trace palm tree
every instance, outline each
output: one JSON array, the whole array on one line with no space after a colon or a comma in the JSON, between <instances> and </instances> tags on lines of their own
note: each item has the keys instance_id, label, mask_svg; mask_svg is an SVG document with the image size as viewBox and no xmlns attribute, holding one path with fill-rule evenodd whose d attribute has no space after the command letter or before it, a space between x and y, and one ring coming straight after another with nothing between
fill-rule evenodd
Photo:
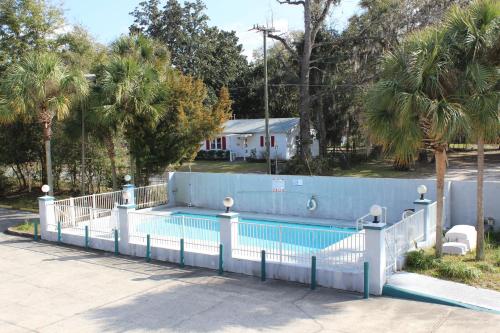
<instances>
[{"instance_id":1,"label":"palm tree","mask_svg":"<svg viewBox=\"0 0 500 333\"><path fill-rule=\"evenodd\" d=\"M478 167L477 180L477 243L476 260L484 260L484 218L483 195L484 163L484 143L498 140L499 126L499 85L500 43L500 2L491 0L475 1L469 8L463 9L457 6L450 11L445 22L447 43L452 46L452 53L455 58L455 62L461 74L459 94L470 124L472 137L476 139L478 149L477 162Z\"/></svg>"},{"instance_id":2,"label":"palm tree","mask_svg":"<svg viewBox=\"0 0 500 333\"><path fill-rule=\"evenodd\" d=\"M29 52L17 63L11 64L1 81L1 86L3 98L0 110L0 121L9 122L19 118L34 119L41 123L46 155L46 171L47 182L50 187L50 194L53 195L53 186L51 152L52 125L54 118L61 119L68 115L71 104L74 100L85 96L88 91L88 84L82 72L69 70L54 53L38 52Z\"/></svg>"},{"instance_id":3,"label":"palm tree","mask_svg":"<svg viewBox=\"0 0 500 333\"><path fill-rule=\"evenodd\" d=\"M446 170L446 151L449 140L464 123L464 115L460 104L454 101L452 94L456 89L457 79L446 47L443 43L444 34L436 28L429 28L411 35L394 51L385 55L383 60L381 78L367 94L365 103L367 126L374 141L382 145L385 151L395 157L396 163L409 164L413 163L420 149L425 148L430 149L435 154L437 207L436 228L436 255L441 257L442 247L442 226L444 187L444 181Z\"/></svg>"},{"instance_id":4,"label":"palm tree","mask_svg":"<svg viewBox=\"0 0 500 333\"><path fill-rule=\"evenodd\" d=\"M144 148L138 138L141 134L141 127L151 127L159 121L161 115L166 109L164 102L167 94L165 82L169 67L168 53L165 48L150 39L137 35L119 38L112 46L113 52L109 62L105 64L103 72L98 77L98 86L100 90L100 106L96 108L102 117L102 121L116 133L117 130L123 130L128 141L131 158L134 157L135 163L136 174L140 174L141 168L140 156Z\"/></svg>"}]
</instances>

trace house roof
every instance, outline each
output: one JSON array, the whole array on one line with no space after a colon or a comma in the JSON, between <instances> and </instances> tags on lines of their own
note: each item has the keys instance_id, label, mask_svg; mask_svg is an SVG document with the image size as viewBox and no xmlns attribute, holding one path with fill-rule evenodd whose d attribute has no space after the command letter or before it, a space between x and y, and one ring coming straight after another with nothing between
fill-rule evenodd
<instances>
[{"instance_id":1,"label":"house roof","mask_svg":"<svg viewBox=\"0 0 500 333\"><path fill-rule=\"evenodd\" d=\"M223 134L248 134L263 133L265 130L265 119L239 119L235 120L228 120L224 125ZM286 133L295 127L299 125L299 118L269 118L269 129L270 133Z\"/></svg>"}]
</instances>

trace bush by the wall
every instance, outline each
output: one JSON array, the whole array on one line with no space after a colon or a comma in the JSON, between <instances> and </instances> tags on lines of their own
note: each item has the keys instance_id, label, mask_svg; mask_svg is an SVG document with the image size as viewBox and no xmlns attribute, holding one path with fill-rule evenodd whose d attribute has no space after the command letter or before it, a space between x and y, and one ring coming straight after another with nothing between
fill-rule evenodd
<instances>
[{"instance_id":1,"label":"bush by the wall","mask_svg":"<svg viewBox=\"0 0 500 333\"><path fill-rule=\"evenodd\" d=\"M426 254L423 250L418 250L416 251L412 251L407 254L406 263L407 267L412 269L419 270L425 270L433 268L437 265L436 264L434 256L430 254Z\"/></svg>"},{"instance_id":2,"label":"bush by the wall","mask_svg":"<svg viewBox=\"0 0 500 333\"><path fill-rule=\"evenodd\" d=\"M221 160L228 161L230 158L230 151L228 150L210 150L208 151L200 150L196 156L196 160L205 160L214 161Z\"/></svg>"}]
</instances>

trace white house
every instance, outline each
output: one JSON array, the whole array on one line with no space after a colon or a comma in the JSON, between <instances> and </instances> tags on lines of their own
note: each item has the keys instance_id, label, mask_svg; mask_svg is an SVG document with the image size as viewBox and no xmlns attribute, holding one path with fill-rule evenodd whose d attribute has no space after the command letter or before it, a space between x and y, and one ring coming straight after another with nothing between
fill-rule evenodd
<instances>
[{"instance_id":1,"label":"white house","mask_svg":"<svg viewBox=\"0 0 500 333\"><path fill-rule=\"evenodd\" d=\"M265 158L265 119L239 119L237 120L228 120L224 125L223 131L217 138L203 142L201 149L206 151L215 150L230 150L232 159L239 158L256 158L261 159ZM269 121L269 126L271 149L271 158L277 158L281 160L287 160L291 158L296 154L297 148L297 141L299 137L299 118L271 118ZM311 128L311 133L313 137L313 143L311 147L312 155L317 156L319 152L319 146L316 137L316 131Z\"/></svg>"}]
</instances>

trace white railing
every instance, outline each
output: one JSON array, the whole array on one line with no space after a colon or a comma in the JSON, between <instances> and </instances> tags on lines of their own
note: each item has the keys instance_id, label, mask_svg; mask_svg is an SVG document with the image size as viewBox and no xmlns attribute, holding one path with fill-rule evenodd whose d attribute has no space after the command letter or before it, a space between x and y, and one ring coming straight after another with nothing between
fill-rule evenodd
<instances>
[{"instance_id":1,"label":"white railing","mask_svg":"<svg viewBox=\"0 0 500 333\"><path fill-rule=\"evenodd\" d=\"M216 220L183 216L156 215L152 213L136 212L129 212L129 236L130 242L140 244L146 244L147 235L150 235L151 246L163 247L178 250L180 247L180 240L184 238L184 247L185 251L213 254L218 253L220 241L220 223Z\"/></svg>"},{"instance_id":2,"label":"white railing","mask_svg":"<svg viewBox=\"0 0 500 333\"><path fill-rule=\"evenodd\" d=\"M109 192L64 199L55 201L54 203L66 206L71 206L91 208L102 209L112 209L123 203L123 191L116 191L112 192ZM167 183L134 188L134 193L135 203L138 209L153 207L167 203Z\"/></svg>"},{"instance_id":3,"label":"white railing","mask_svg":"<svg viewBox=\"0 0 500 333\"><path fill-rule=\"evenodd\" d=\"M390 226L385 229L386 264L387 273L391 273L397 269L397 259L411 249L416 248L418 242L423 240L425 236L424 225L425 221L424 210L419 210L419 211Z\"/></svg>"},{"instance_id":4,"label":"white railing","mask_svg":"<svg viewBox=\"0 0 500 333\"><path fill-rule=\"evenodd\" d=\"M52 224L48 225L49 231L57 231L60 224L61 232L63 234L70 234L84 236L86 226L88 229L89 237L94 238L101 238L110 239L114 238L114 230L118 230L118 217L117 210L101 209L86 207L71 206L58 204L53 204L54 209L55 219Z\"/></svg>"},{"instance_id":5,"label":"white railing","mask_svg":"<svg viewBox=\"0 0 500 333\"><path fill-rule=\"evenodd\" d=\"M167 203L167 183L162 183L164 184L150 185L151 186L138 187L134 189L134 193L135 203L138 209L152 207L160 205Z\"/></svg>"},{"instance_id":6,"label":"white railing","mask_svg":"<svg viewBox=\"0 0 500 333\"><path fill-rule=\"evenodd\" d=\"M437 202L438 201L434 202L428 206L429 222L429 232L435 231L436 230L437 218Z\"/></svg>"},{"instance_id":7,"label":"white railing","mask_svg":"<svg viewBox=\"0 0 500 333\"><path fill-rule=\"evenodd\" d=\"M311 264L311 257L316 256L318 268L325 269L331 268L335 265L347 265L360 268L364 259L365 243L364 232L354 232L313 228L308 229L304 228L275 225L240 222L232 222L232 256L237 258L255 260L261 260L261 251L265 249L267 261L307 266Z\"/></svg>"},{"instance_id":8,"label":"white railing","mask_svg":"<svg viewBox=\"0 0 500 333\"><path fill-rule=\"evenodd\" d=\"M359 230L363 229L363 225L364 225L368 223L372 223L374 218L370 213L367 214L361 217L356 220L356 226L357 230ZM387 207L381 207L382 209L382 214L379 221L382 223L387 223Z\"/></svg>"},{"instance_id":9,"label":"white railing","mask_svg":"<svg viewBox=\"0 0 500 333\"><path fill-rule=\"evenodd\" d=\"M104 193L87 195L73 198L69 198L60 200L54 202L54 204L59 204L67 206L71 206L91 208L102 209L107 209L109 210L114 208L123 203L122 191L115 191L113 192L108 192Z\"/></svg>"}]
</instances>

